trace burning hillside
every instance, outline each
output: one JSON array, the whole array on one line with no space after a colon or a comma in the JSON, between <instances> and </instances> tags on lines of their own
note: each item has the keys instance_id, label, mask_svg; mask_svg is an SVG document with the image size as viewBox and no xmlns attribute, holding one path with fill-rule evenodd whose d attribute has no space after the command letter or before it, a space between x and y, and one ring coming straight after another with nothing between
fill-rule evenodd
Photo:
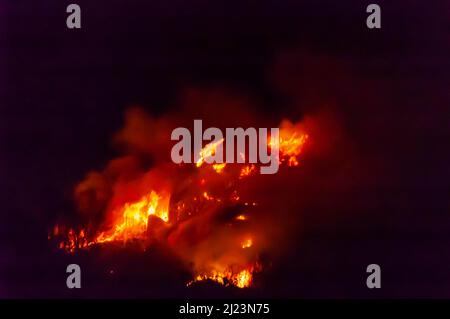
<instances>
[{"instance_id":1,"label":"burning hillside","mask_svg":"<svg viewBox=\"0 0 450 319\"><path fill-rule=\"evenodd\" d=\"M69 227L61 223L55 226L48 237L57 243L58 247L72 254L80 249L89 249L93 246L122 243L141 245L144 249L156 242L165 242L191 271L193 279L186 284L191 285L198 281L211 280L226 286L230 285L242 288L251 286L254 273L262 271L265 267L260 257L269 246L270 239L264 235L267 224L259 221L261 214L268 209L265 204L272 199L262 197L255 186L266 177L259 175L259 163L248 163L249 152L236 154L242 158L235 163L211 163L211 159L226 141L222 138L218 141L203 145L196 161L191 164L175 164L165 157L170 146L170 130L176 127L177 120L170 117L158 119L153 119L140 109L131 109L127 115L125 128L115 137L116 141L125 142L124 155L110 161L102 172L89 172L85 179L75 187L74 194L80 215L84 221L80 227ZM279 141L267 137L268 152L275 146L279 148L278 163L281 169L300 170L301 156L308 139L308 133L301 123L294 123L285 119L279 124ZM277 212L271 212L275 219ZM153 130L150 135L149 128Z\"/></svg>"}]
</instances>

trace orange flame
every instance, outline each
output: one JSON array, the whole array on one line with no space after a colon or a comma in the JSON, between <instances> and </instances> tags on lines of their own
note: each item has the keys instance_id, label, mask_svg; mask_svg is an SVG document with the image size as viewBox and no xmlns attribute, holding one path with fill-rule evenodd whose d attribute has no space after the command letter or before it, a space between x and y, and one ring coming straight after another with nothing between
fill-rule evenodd
<instances>
[{"instance_id":1,"label":"orange flame","mask_svg":"<svg viewBox=\"0 0 450 319\"><path fill-rule=\"evenodd\" d=\"M288 158L288 166L296 166L299 164L297 158L300 153L301 153L303 146L308 138L308 134L303 134L298 137L295 131L290 137L286 139L280 138L280 142L279 146L280 148L280 152L284 157Z\"/></svg>"},{"instance_id":2,"label":"orange flame","mask_svg":"<svg viewBox=\"0 0 450 319\"><path fill-rule=\"evenodd\" d=\"M58 247L72 253L77 249L80 249L85 248L89 245L87 240L85 236L85 233L83 229L78 232L74 229L70 228L67 233L66 239L60 242L59 241ZM54 236L58 236L60 232L59 227L55 226L53 233ZM48 237L51 238L51 236Z\"/></svg>"},{"instance_id":3,"label":"orange flame","mask_svg":"<svg viewBox=\"0 0 450 319\"><path fill-rule=\"evenodd\" d=\"M214 156L218 146L222 144L224 142L224 138L223 138L218 141L213 143L210 143L208 144L201 150L199 156L201 157L197 160L196 165L197 167L201 167L205 160L213 156Z\"/></svg>"},{"instance_id":4,"label":"orange flame","mask_svg":"<svg viewBox=\"0 0 450 319\"><path fill-rule=\"evenodd\" d=\"M227 286L233 285L239 288L246 288L252 285L253 276L253 272L258 270L254 266L244 269L236 273L235 273L230 270L226 270L222 272L214 270L208 273L203 273L198 275L191 281L187 283L187 286L191 286L193 283L202 281L209 280L216 282L222 285Z\"/></svg>"},{"instance_id":5,"label":"orange flame","mask_svg":"<svg viewBox=\"0 0 450 319\"><path fill-rule=\"evenodd\" d=\"M142 197L139 201L132 203L126 203L122 209L123 211L122 216L115 224L114 229L111 233L107 235L103 232L96 238L94 242L89 244L108 242L118 240L124 240L136 238L142 238L147 230L148 218L151 215L158 217L166 223L169 221L168 208L169 198L163 198L152 190L151 193Z\"/></svg>"},{"instance_id":6,"label":"orange flame","mask_svg":"<svg viewBox=\"0 0 450 319\"><path fill-rule=\"evenodd\" d=\"M216 172L220 174L222 172L226 165L226 163L221 163L223 164L213 164L213 168Z\"/></svg>"},{"instance_id":7,"label":"orange flame","mask_svg":"<svg viewBox=\"0 0 450 319\"><path fill-rule=\"evenodd\" d=\"M250 248L253 244L253 242L251 238L249 238L245 240L241 245L241 246L243 249L248 248Z\"/></svg>"},{"instance_id":8,"label":"orange flame","mask_svg":"<svg viewBox=\"0 0 450 319\"><path fill-rule=\"evenodd\" d=\"M148 221L150 216L154 216L169 224L169 211L170 194L156 192L152 190L137 201L127 202L118 209L111 211L112 215L116 216L109 230L95 233L88 241L87 236L88 232L83 229L78 231L71 229L67 232L58 225L53 228L53 236L58 237L62 235L66 236L64 241L59 242L58 247L72 253L77 249L108 242L134 240L132 239L144 240L149 226ZM229 262L205 263L200 271L194 271L194 279L187 284L189 286L197 281L211 280L226 286L232 285L240 288L251 287L254 273L261 270L261 266L254 260L250 261L246 259L245 261ZM202 204L206 201L217 204L226 204L228 201L234 205L240 203L246 206L258 206L256 202L247 202L240 197L236 190L226 196L222 196L214 189L214 197L206 187L209 181L207 175L202 175L196 183L201 189L188 198L179 201L173 205L175 220L170 220L172 226L177 223L179 215L183 213L189 217L196 214L195 207L199 207L198 211L202 209ZM279 150L279 158L281 164L285 163L289 166L295 166L299 165L298 159L309 136L297 126L288 121L284 121L280 127ZM248 178L256 173L257 165L253 164L243 165L239 164L231 165L215 163L210 166L220 175L226 168L231 174L222 174L224 178L229 176L237 182L244 178ZM223 138L219 141L206 145L200 152L200 158L195 164L196 168L201 168L207 159L215 155L218 146L225 142ZM248 237L234 246L243 254L253 253L254 245L252 237ZM249 219L248 215L243 213L234 217L235 221L242 225ZM245 154L240 154L243 159Z\"/></svg>"},{"instance_id":9,"label":"orange flame","mask_svg":"<svg viewBox=\"0 0 450 319\"><path fill-rule=\"evenodd\" d=\"M280 162L284 162L287 160L288 166L299 166L298 157L302 152L306 142L309 137L306 133L302 132L300 128L297 127L289 121L286 120L282 122L280 130L279 144ZM270 146L270 140L269 143Z\"/></svg>"}]
</instances>

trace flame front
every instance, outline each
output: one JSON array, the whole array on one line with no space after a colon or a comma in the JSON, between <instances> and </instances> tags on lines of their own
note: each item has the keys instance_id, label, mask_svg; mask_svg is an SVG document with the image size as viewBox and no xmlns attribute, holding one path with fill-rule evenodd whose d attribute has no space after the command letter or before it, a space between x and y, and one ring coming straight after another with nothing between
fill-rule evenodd
<instances>
[{"instance_id":1,"label":"flame front","mask_svg":"<svg viewBox=\"0 0 450 319\"><path fill-rule=\"evenodd\" d=\"M253 274L256 270L257 266L252 266L238 272L234 272L228 269L224 271L212 271L208 273L202 273L198 275L191 281L187 283L187 286L190 286L194 283L208 280L216 282L222 285L227 286L233 285L239 288L246 288L252 286Z\"/></svg>"},{"instance_id":2,"label":"flame front","mask_svg":"<svg viewBox=\"0 0 450 319\"><path fill-rule=\"evenodd\" d=\"M295 166L299 165L298 158L300 155L309 136L294 125L290 121L284 120L281 125L280 131L279 144L280 160L283 164L287 159L288 166ZM270 146L270 140L269 143Z\"/></svg>"},{"instance_id":3,"label":"flame front","mask_svg":"<svg viewBox=\"0 0 450 319\"><path fill-rule=\"evenodd\" d=\"M208 144L200 151L199 158L189 176L185 181L181 178L171 178L176 181L175 185L171 184L170 191L155 191L161 187L146 186L139 190L148 189L148 192L137 200L130 200L107 211L110 223L103 223L96 229L76 229L56 225L48 239L65 237L58 243L58 247L72 253L79 249L86 249L91 246L104 244L110 242L145 241L155 225L149 222L153 215L167 231L156 239L170 242L170 233L184 228L179 225L195 217L210 216L211 211L217 213L229 208L241 207L224 225L224 227L236 227L239 231L257 220L257 214L252 216L252 210L257 210L260 204L253 198L241 195L237 190L240 183L244 183L258 172L258 164L208 164L208 159L215 155L218 147L223 145L224 139ZM241 234L237 231L232 233L235 237L227 238L229 254L225 255L229 258L221 259L215 254L196 253L206 259L197 263L193 270L193 280L186 284L189 286L196 282L210 280L226 286L235 286L241 288L251 287L255 273L262 270L258 257L259 243L251 230ZM279 147L279 159L280 165L292 167L299 165L299 157L309 136L298 126L288 121L283 121L280 128ZM172 191L185 182L191 183L188 191L184 190L181 197ZM223 192L211 186L210 183L217 183L218 179L228 190ZM182 258L190 258L188 253L181 252ZM172 249L179 249L176 245L183 241L178 239ZM245 160L244 153L239 155ZM206 217L202 223L208 223ZM171 202L172 197L178 199ZM156 186L159 182L156 177Z\"/></svg>"},{"instance_id":4,"label":"flame front","mask_svg":"<svg viewBox=\"0 0 450 319\"><path fill-rule=\"evenodd\" d=\"M224 138L223 138L219 140L219 141L207 144L204 148L200 151L199 158L196 163L196 167L201 167L205 160L212 157L216 153L217 147L223 144L224 140ZM222 168L226 165L221 164L217 167L222 167ZM222 165L224 166L219 166Z\"/></svg>"},{"instance_id":5,"label":"flame front","mask_svg":"<svg viewBox=\"0 0 450 319\"><path fill-rule=\"evenodd\" d=\"M147 230L148 220L149 216L153 215L159 218L165 222L169 222L168 207L162 204L162 197L152 190L151 193L142 197L139 201L132 203L126 203L124 207L122 208L123 212L120 219L115 224L114 229L110 234L106 234L103 232L92 242L89 244L97 243L101 243L119 240L123 240L125 241L129 239L143 238ZM166 201L168 206L169 199L167 197Z\"/></svg>"}]
</instances>

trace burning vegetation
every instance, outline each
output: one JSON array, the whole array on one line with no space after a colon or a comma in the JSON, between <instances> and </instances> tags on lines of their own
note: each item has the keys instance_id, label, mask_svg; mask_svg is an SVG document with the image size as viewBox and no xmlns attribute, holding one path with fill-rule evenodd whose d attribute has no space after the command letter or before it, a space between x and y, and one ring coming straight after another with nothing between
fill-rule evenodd
<instances>
[{"instance_id":1,"label":"burning vegetation","mask_svg":"<svg viewBox=\"0 0 450 319\"><path fill-rule=\"evenodd\" d=\"M123 245L136 243L148 248L155 242L165 242L192 272L192 280L186 283L188 287L199 281L210 280L222 285L243 288L251 286L254 274L263 270L264 265L260 258L270 239L265 238L258 224L258 211L264 208L264 200L260 201L258 191L252 191L252 178L266 178L258 174L258 164L239 163L225 164L208 164L206 159L214 155L216 147L223 143L223 139L216 143L205 145L201 150L199 160L191 164L175 164L160 154L169 154L170 130L174 127L175 121L165 119L155 120L139 109L132 109L127 116L125 128L115 137L115 141L125 142L125 155L113 159L102 172L91 172L75 188L74 193L79 213L83 221L79 227L68 227L59 222L50 232L49 239L54 240L58 247L72 254L81 248L88 250L95 246L106 246L112 243ZM298 169L302 152L309 137L300 122L296 124L284 119L279 127L279 169ZM154 130L150 135L148 126ZM271 148L269 136L268 148ZM238 154L245 157L249 154Z\"/></svg>"}]
</instances>

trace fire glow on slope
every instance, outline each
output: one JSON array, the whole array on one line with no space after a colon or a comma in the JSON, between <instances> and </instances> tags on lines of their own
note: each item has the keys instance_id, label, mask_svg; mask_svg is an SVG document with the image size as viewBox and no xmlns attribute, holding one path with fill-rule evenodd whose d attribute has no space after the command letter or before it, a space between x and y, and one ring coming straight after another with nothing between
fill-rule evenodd
<instances>
[{"instance_id":1,"label":"fire glow on slope","mask_svg":"<svg viewBox=\"0 0 450 319\"><path fill-rule=\"evenodd\" d=\"M157 240L167 241L182 258L190 258L191 253L183 253L183 241L172 235L195 218L204 219L200 223L207 223L224 209L236 207L250 207L257 209L258 203L248 199L244 199L236 190L209 190L209 182L223 179L225 185L236 185L255 175L258 170L255 164L208 164L205 160L213 155L217 146L225 141L223 139L216 143L207 145L202 149L199 160L195 164L195 168L190 175L189 180L193 180L193 186L180 198L169 191L156 190L151 187L137 200L128 201L111 210L107 215L113 217L110 222L104 224L103 229L89 230L84 228L77 230L70 228L66 231L64 226L60 225L55 226L49 238L59 238L58 247L72 253L79 249L87 249L94 245L102 245L112 242L147 241L149 234L153 231L152 227L163 227L166 231L161 235L156 236ZM247 233L245 237L233 238L237 232L232 231L226 238L229 258L216 258L207 254L208 248L196 247L196 267L192 268L193 278L187 285L200 281L210 280L226 286L235 286L240 288L251 287L254 273L262 270L262 266L258 260L258 238L251 233ZM295 167L299 165L299 157L309 136L297 126L288 121L283 121L280 127L279 152L279 159L280 165ZM236 225L243 226L251 222L247 214L237 211L232 220L225 224L224 228ZM157 219L160 223L149 223L151 219ZM208 238L204 238L204 242L208 243Z\"/></svg>"},{"instance_id":2,"label":"fire glow on slope","mask_svg":"<svg viewBox=\"0 0 450 319\"><path fill-rule=\"evenodd\" d=\"M139 201L129 204L127 202L123 208L122 219L119 219L114 227L114 230L109 234L105 234L105 232L101 232L94 241L90 243L90 244L114 241L125 241L128 239L134 239L141 238L146 235L148 220L152 214L167 223L169 221L168 210L168 206L170 197L166 197L164 198L153 191L149 194L143 197Z\"/></svg>"}]
</instances>

